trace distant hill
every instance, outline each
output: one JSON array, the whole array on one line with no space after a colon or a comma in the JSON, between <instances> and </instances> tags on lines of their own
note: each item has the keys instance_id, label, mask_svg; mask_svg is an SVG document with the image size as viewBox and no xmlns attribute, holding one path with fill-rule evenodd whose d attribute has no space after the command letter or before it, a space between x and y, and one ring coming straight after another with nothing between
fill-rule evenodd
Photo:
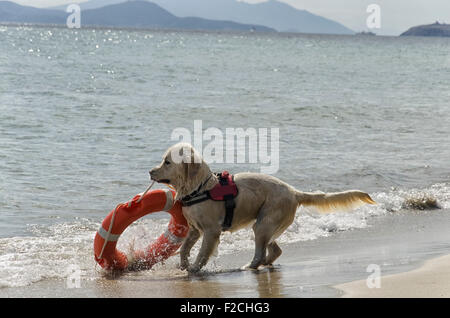
<instances>
[{"instance_id":1,"label":"distant hill","mask_svg":"<svg viewBox=\"0 0 450 318\"><path fill-rule=\"evenodd\" d=\"M103 7L109 5L117 4L126 2L129 0L88 0L88 1L80 3L79 4L80 8L83 10L95 9ZM63 10L65 11L69 4L65 4L67 5L61 5L49 8L52 9ZM147 0L143 1L153 2L155 1Z\"/></svg>"},{"instance_id":2,"label":"distant hill","mask_svg":"<svg viewBox=\"0 0 450 318\"><path fill-rule=\"evenodd\" d=\"M233 30L244 31L255 31L270 32L275 30L264 26L244 24L228 21L220 21L191 17L185 17L181 18L174 15L154 3L143 1L131 1L89 10L82 10L81 20L82 26L101 26L147 28L172 29L209 30L216 30L229 31ZM21 6L11 2L5 1L0 1L0 22L52 24L65 24L69 14L61 10L45 9L41 9Z\"/></svg>"},{"instance_id":3,"label":"distant hill","mask_svg":"<svg viewBox=\"0 0 450 318\"><path fill-rule=\"evenodd\" d=\"M400 35L401 36L431 36L446 37L450 37L450 24L445 24L437 23L436 21L436 23L428 25L422 25L413 27L408 30Z\"/></svg>"},{"instance_id":4,"label":"distant hill","mask_svg":"<svg viewBox=\"0 0 450 318\"><path fill-rule=\"evenodd\" d=\"M355 32L337 22L311 13L305 10L299 10L279 1L271 0L266 2L254 4L247 3L234 0L148 0L155 3L179 17L199 17L207 19L232 21L240 23L262 25L281 31L309 33L330 34L354 34ZM119 3L126 0L91 0L80 4L82 9L88 9L99 8L108 4ZM65 6L61 6L57 9L65 9Z\"/></svg>"},{"instance_id":5,"label":"distant hill","mask_svg":"<svg viewBox=\"0 0 450 318\"><path fill-rule=\"evenodd\" d=\"M222 19L229 20L241 23L245 23L265 25L280 31L327 34L354 34L355 32L336 22L311 13L305 10L299 10L287 4L278 1L272 0L265 2L253 4L232 0L152 0L156 3L173 13L179 16L196 16L211 19Z\"/></svg>"},{"instance_id":6,"label":"distant hill","mask_svg":"<svg viewBox=\"0 0 450 318\"><path fill-rule=\"evenodd\" d=\"M65 23L67 15L63 12L56 10L40 9L32 7L28 7L22 6L12 2L6 1L0 1L0 22L29 23L37 23L58 24Z\"/></svg>"}]
</instances>

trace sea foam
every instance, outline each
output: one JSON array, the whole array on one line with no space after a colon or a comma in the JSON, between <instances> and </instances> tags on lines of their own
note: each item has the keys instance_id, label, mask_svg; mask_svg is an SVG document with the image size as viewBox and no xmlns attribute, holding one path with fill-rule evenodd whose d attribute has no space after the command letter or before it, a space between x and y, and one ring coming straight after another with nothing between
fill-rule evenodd
<instances>
[{"instance_id":1,"label":"sea foam","mask_svg":"<svg viewBox=\"0 0 450 318\"><path fill-rule=\"evenodd\" d=\"M29 225L30 236L5 238L0 239L0 287L12 287L25 286L46 279L61 279L63 284L69 275L68 270L75 265L79 269L83 279L96 279L102 276L100 267L96 265L93 255L93 240L102 220L91 220L83 218L70 222L54 224L50 226ZM281 245L332 236L335 232L366 228L371 225L371 217L381 217L389 213L407 213L413 208L405 203L412 198L433 197L442 209L450 209L450 185L445 183L439 183L424 189L392 189L388 192L370 193L371 197L376 201L378 205L365 205L352 211L327 214L320 214L300 206L292 225L277 240ZM127 253L132 249L142 249L159 237L165 231L169 218L153 217L149 216L137 221L124 232L119 240L117 248ZM231 234L227 232L222 234L218 252L218 256L230 254L240 251L253 250L254 246L254 236L250 227ZM156 266L159 270L166 267L169 272L176 268L179 259L175 256L162 265ZM195 256L199 249L201 239L193 248L191 255Z\"/></svg>"}]
</instances>

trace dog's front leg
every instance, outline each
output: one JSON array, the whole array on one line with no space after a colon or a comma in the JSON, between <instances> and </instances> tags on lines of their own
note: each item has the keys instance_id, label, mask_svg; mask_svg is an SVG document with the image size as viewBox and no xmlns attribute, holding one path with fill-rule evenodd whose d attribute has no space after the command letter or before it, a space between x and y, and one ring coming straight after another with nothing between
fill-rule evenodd
<instances>
[{"instance_id":1,"label":"dog's front leg","mask_svg":"<svg viewBox=\"0 0 450 318\"><path fill-rule=\"evenodd\" d=\"M215 231L209 230L203 234L203 239L201 248L194 264L188 268L188 271L194 273L199 271L202 267L206 265L210 257L219 244L220 237L221 231Z\"/></svg>"},{"instance_id":2,"label":"dog's front leg","mask_svg":"<svg viewBox=\"0 0 450 318\"><path fill-rule=\"evenodd\" d=\"M190 251L195 244L198 240L200 236L200 234L199 230L194 227L195 226L190 225L188 234L181 247L180 252L180 269L183 270L188 268L189 266L189 260L188 260L190 253Z\"/></svg>"}]
</instances>

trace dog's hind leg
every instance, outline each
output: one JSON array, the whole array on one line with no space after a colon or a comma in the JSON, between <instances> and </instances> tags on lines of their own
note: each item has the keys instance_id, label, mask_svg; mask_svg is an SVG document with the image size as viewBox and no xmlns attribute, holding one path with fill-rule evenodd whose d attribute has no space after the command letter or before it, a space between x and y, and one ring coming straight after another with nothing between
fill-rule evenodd
<instances>
[{"instance_id":1,"label":"dog's hind leg","mask_svg":"<svg viewBox=\"0 0 450 318\"><path fill-rule=\"evenodd\" d=\"M266 264L266 258L267 250L269 243L272 239L277 227L269 218L265 216L265 213L261 210L258 218L253 227L255 238L255 253L253 259L248 267L251 269L257 269L261 265Z\"/></svg>"},{"instance_id":2,"label":"dog's hind leg","mask_svg":"<svg viewBox=\"0 0 450 318\"><path fill-rule=\"evenodd\" d=\"M253 259L248 267L251 269L256 269L261 265L262 265L266 262L266 258L267 246L270 239L270 236L268 236L266 230L263 230L260 225L259 226L257 222L253 227L254 232L255 236L255 253Z\"/></svg>"},{"instance_id":3,"label":"dog's hind leg","mask_svg":"<svg viewBox=\"0 0 450 318\"><path fill-rule=\"evenodd\" d=\"M255 254L249 268L256 269L261 265L268 265L273 263L282 253L281 249L275 241L276 238L280 236L293 221L295 216L297 204L295 201L286 200L282 202L272 202L269 204L263 206L260 210L256 221L253 226L253 230L255 235Z\"/></svg>"},{"instance_id":4,"label":"dog's hind leg","mask_svg":"<svg viewBox=\"0 0 450 318\"><path fill-rule=\"evenodd\" d=\"M275 241L274 241L267 245L268 255L266 256L266 260L264 264L262 265L272 265L275 260L282 254L282 250L281 249Z\"/></svg>"}]
</instances>

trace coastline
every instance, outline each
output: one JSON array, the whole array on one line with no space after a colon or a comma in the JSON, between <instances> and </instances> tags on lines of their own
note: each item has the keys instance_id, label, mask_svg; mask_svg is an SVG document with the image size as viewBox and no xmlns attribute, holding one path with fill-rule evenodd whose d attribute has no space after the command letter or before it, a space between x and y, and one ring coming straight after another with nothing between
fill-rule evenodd
<instances>
[{"instance_id":1,"label":"coastline","mask_svg":"<svg viewBox=\"0 0 450 318\"><path fill-rule=\"evenodd\" d=\"M427 261L420 267L411 271L381 277L379 288L368 288L365 280L361 280L333 286L343 292L342 298L400 298L450 298L450 253Z\"/></svg>"},{"instance_id":2,"label":"coastline","mask_svg":"<svg viewBox=\"0 0 450 318\"><path fill-rule=\"evenodd\" d=\"M441 297L448 297L447 291L442 284L446 281L441 279L442 267L448 264L449 257L425 263L425 269L420 269L424 261L449 254L450 250L448 243L450 236L448 229L450 225L450 209L430 211L404 211L370 219L370 227L334 233L314 240L282 245L283 253L273 268L264 268L258 271L240 270L240 268L251 260L253 250L242 250L232 254L223 254L211 260L205 271L197 275L191 275L177 269L178 257L174 257L148 271L126 273L120 276L112 277L97 273L93 275L82 275L79 288L68 288L66 279L54 279L42 280L27 286L0 288L0 297L23 297L118 298L227 298L231 297L252 298L264 298L287 297L291 298L340 297L345 293L342 288L352 297L364 296L361 291L357 290L350 294L350 288L361 285L370 274L366 271L369 264L377 264L381 267L383 292L386 297L408 297L407 289L423 288L423 293L431 295L430 289L436 288L434 295ZM391 283L396 284L398 278L408 282L391 288ZM416 280L416 277L425 277L427 281ZM442 296L438 296L442 289Z\"/></svg>"},{"instance_id":3,"label":"coastline","mask_svg":"<svg viewBox=\"0 0 450 318\"><path fill-rule=\"evenodd\" d=\"M64 20L60 27L0 27L4 81L0 81L5 114L0 120L5 146L0 153L3 181L0 187L0 264L0 297L109 298L153 297L178 298L212 297L228 299L233 297L328 298L349 297L339 286L368 279L374 264L386 278L418 270L433 259L450 254L450 150L448 146L448 88L445 68L450 65L447 40L434 37L398 37L281 33L148 30L66 29ZM252 142L216 150L217 162L211 165L212 170L253 171L276 164L279 179L305 191L360 189L376 196L377 206L366 206L349 213L334 213L317 217L307 209L301 209L290 228L277 240L284 252L273 267L256 271L240 270L254 257L252 229L223 236L218 253L199 274L191 275L178 269L179 255L147 271L108 275L93 261L93 241L103 219L119 203L130 199L148 185L148 171L172 142L167 139L183 126L186 133L206 146L207 127L218 128L227 140L223 117L236 129L255 129L268 142L267 157L258 152L258 165L249 160L232 160L228 154L245 154L246 159L252 158ZM118 248L127 253L145 247L166 231L170 216L161 212L140 220L121 235ZM425 282L440 285L440 268L432 267ZM279 128L279 134L263 136L266 129ZM403 293L410 282L397 283ZM191 261L200 249L197 243L191 255ZM196 123L203 122L200 137Z\"/></svg>"}]
</instances>

